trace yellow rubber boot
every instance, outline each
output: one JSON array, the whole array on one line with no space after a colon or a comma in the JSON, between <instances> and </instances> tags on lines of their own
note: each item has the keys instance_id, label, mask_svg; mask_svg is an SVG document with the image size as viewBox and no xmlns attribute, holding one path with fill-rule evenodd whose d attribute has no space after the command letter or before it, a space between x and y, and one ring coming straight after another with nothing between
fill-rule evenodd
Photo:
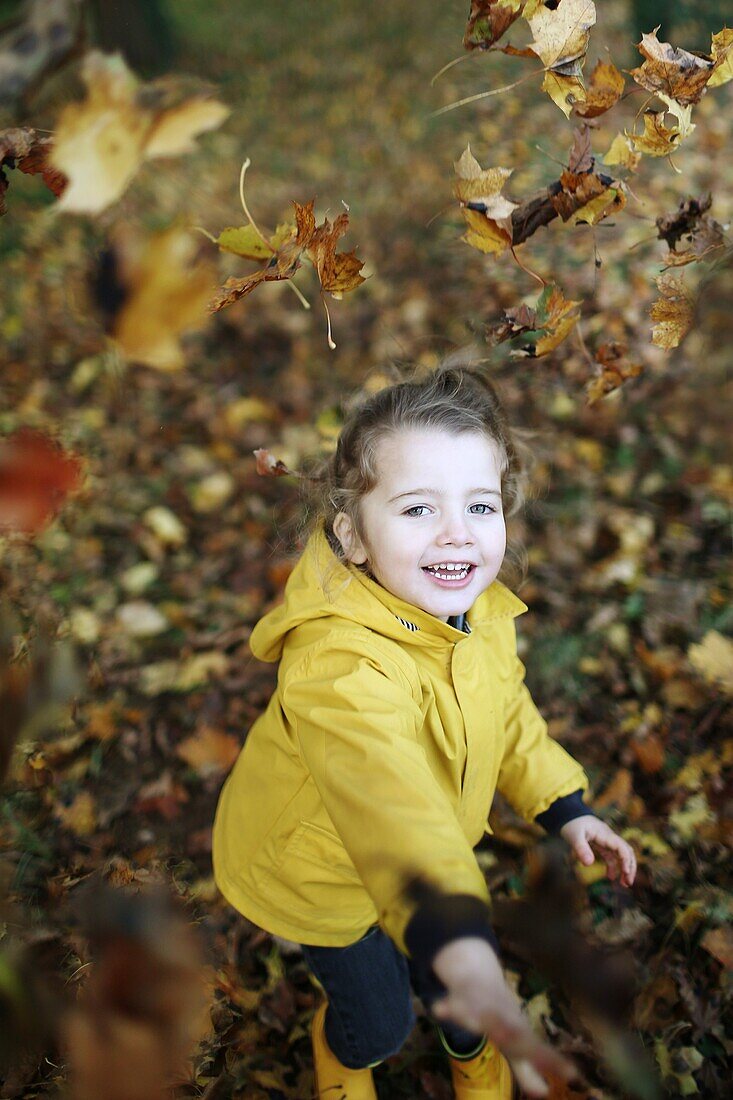
<instances>
[{"instance_id":1,"label":"yellow rubber boot","mask_svg":"<svg viewBox=\"0 0 733 1100\"><path fill-rule=\"evenodd\" d=\"M327 1002L323 1002L317 1009L312 1020L312 1038L316 1094L319 1100L377 1100L371 1068L350 1069L342 1065L331 1051L327 1043L324 1028Z\"/></svg>"},{"instance_id":2,"label":"yellow rubber boot","mask_svg":"<svg viewBox=\"0 0 733 1100\"><path fill-rule=\"evenodd\" d=\"M508 1063L495 1046L487 1042L480 1052L472 1059L464 1060L451 1057L450 1062L452 1081L456 1100L512 1100L513 1092L512 1076Z\"/></svg>"}]
</instances>

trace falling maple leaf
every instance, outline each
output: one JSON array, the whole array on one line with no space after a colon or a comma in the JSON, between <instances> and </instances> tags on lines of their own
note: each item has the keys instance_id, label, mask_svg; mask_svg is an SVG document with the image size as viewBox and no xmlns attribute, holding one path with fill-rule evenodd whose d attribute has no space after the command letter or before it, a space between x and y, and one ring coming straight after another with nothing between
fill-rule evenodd
<instances>
[{"instance_id":1,"label":"falling maple leaf","mask_svg":"<svg viewBox=\"0 0 733 1100\"><path fill-rule=\"evenodd\" d=\"M198 244L188 231L175 227L144 240L126 233L116 235L112 256L123 305L110 320L110 334L127 359L165 371L179 370L185 362L179 339L184 333L202 327L207 321L205 310L216 276L213 266L197 256Z\"/></svg>"},{"instance_id":2,"label":"falling maple leaf","mask_svg":"<svg viewBox=\"0 0 733 1100\"><path fill-rule=\"evenodd\" d=\"M625 82L623 76L613 63L598 61L591 75L585 101L574 105L574 113L585 118L593 118L601 115L613 107L623 93Z\"/></svg>"},{"instance_id":3,"label":"falling maple leaf","mask_svg":"<svg viewBox=\"0 0 733 1100\"><path fill-rule=\"evenodd\" d=\"M714 69L707 84L708 88L719 86L733 79L733 28L726 27L712 36L711 55L715 63Z\"/></svg>"},{"instance_id":4,"label":"falling maple leaf","mask_svg":"<svg viewBox=\"0 0 733 1100\"><path fill-rule=\"evenodd\" d=\"M644 135L638 135L625 131L625 135L638 152L657 157L668 156L676 149L682 136L679 128L666 128L663 121L665 112L645 111L644 116Z\"/></svg>"},{"instance_id":5,"label":"falling maple leaf","mask_svg":"<svg viewBox=\"0 0 733 1100\"><path fill-rule=\"evenodd\" d=\"M53 168L49 162L48 155L53 145L53 139L47 136L39 135L37 131L31 128L24 127L7 129L0 131L0 216L6 212L4 196L9 186L5 170L15 168L26 174L40 175L44 183L54 195L59 196L67 185L67 179L63 174Z\"/></svg>"},{"instance_id":6,"label":"falling maple leaf","mask_svg":"<svg viewBox=\"0 0 733 1100\"><path fill-rule=\"evenodd\" d=\"M262 282L290 280L299 268L304 254L311 261L317 273L322 290L330 293L336 298L365 282L360 272L365 263L352 252L336 253L336 243L349 227L349 217L345 211L332 223L326 217L320 226L316 225L313 200L303 205L294 201L295 227L283 224L268 238L251 221L248 226L232 227L223 231L218 238L212 238L223 250L233 252L247 259L267 259L267 265L249 276L228 278L219 294L209 305L210 312L217 312L242 298Z\"/></svg>"},{"instance_id":7,"label":"falling maple leaf","mask_svg":"<svg viewBox=\"0 0 733 1100\"><path fill-rule=\"evenodd\" d=\"M275 477L282 476L300 476L297 472L289 469L282 460L276 459L268 449L264 448L258 448L253 453L256 459L256 472L261 476Z\"/></svg>"},{"instance_id":8,"label":"falling maple leaf","mask_svg":"<svg viewBox=\"0 0 733 1100\"><path fill-rule=\"evenodd\" d=\"M497 167L483 170L468 146L455 165L457 179L454 185L454 191L461 205L463 214L468 226L468 231L462 239L482 252L499 254L512 246L512 222L511 217L516 205L500 193L504 184L511 174L511 170Z\"/></svg>"},{"instance_id":9,"label":"falling maple leaf","mask_svg":"<svg viewBox=\"0 0 733 1100\"><path fill-rule=\"evenodd\" d=\"M68 495L80 487L82 476L82 464L78 457L65 451L55 442L41 433L28 429L21 429L0 443L0 531L13 531L34 534L41 530L55 515Z\"/></svg>"},{"instance_id":10,"label":"falling maple leaf","mask_svg":"<svg viewBox=\"0 0 733 1100\"><path fill-rule=\"evenodd\" d=\"M673 48L668 42L660 42L657 38L658 27L650 34L644 34L638 48L646 60L641 66L629 72L637 84L656 94L662 93L682 106L694 104L700 100L711 77L716 64L711 56Z\"/></svg>"},{"instance_id":11,"label":"falling maple leaf","mask_svg":"<svg viewBox=\"0 0 733 1100\"><path fill-rule=\"evenodd\" d=\"M236 737L208 724L204 724L198 728L192 736L179 743L176 749L176 754L200 775L205 776L218 774L229 770L237 758L241 747Z\"/></svg>"},{"instance_id":12,"label":"falling maple leaf","mask_svg":"<svg viewBox=\"0 0 733 1100\"><path fill-rule=\"evenodd\" d=\"M659 347L670 349L678 346L691 327L693 320L693 303L681 278L670 273L664 273L656 278L656 285L662 296L651 305L650 314L655 324L652 330L652 343Z\"/></svg>"},{"instance_id":13,"label":"falling maple leaf","mask_svg":"<svg viewBox=\"0 0 733 1100\"><path fill-rule=\"evenodd\" d=\"M627 349L625 345L616 341L603 344L596 350L595 357L599 372L595 378L591 379L586 388L588 402L591 406L596 403L602 398L621 387L626 380L639 376L644 368L640 363L630 362L626 359Z\"/></svg>"},{"instance_id":14,"label":"falling maple leaf","mask_svg":"<svg viewBox=\"0 0 733 1100\"><path fill-rule=\"evenodd\" d=\"M540 358L559 346L577 324L580 315L579 310L580 302L566 299L557 285L547 284L534 307L523 305L505 311L503 321L488 332L487 339L494 345L511 339L520 345L512 355Z\"/></svg>"},{"instance_id":15,"label":"falling maple leaf","mask_svg":"<svg viewBox=\"0 0 733 1100\"><path fill-rule=\"evenodd\" d=\"M723 227L714 219L708 217L707 212L712 204L712 196L709 194L698 199L691 198L681 201L677 210L672 214L657 217L656 222L659 238L666 241L670 250L665 261L668 266L681 266L701 260L724 246ZM690 246L681 252L677 252L677 243L684 238L690 242Z\"/></svg>"},{"instance_id":16,"label":"falling maple leaf","mask_svg":"<svg viewBox=\"0 0 733 1100\"><path fill-rule=\"evenodd\" d=\"M560 176L559 189L555 189L550 198L552 205L563 221L573 225L581 223L594 225L610 214L620 211L626 203L623 185L608 176L594 172L595 161L591 149L589 128L585 125L576 131L567 169Z\"/></svg>"},{"instance_id":17,"label":"falling maple leaf","mask_svg":"<svg viewBox=\"0 0 733 1100\"><path fill-rule=\"evenodd\" d=\"M462 44L467 50L480 49L487 49L500 39L506 31L520 16L524 0L472 0L470 12Z\"/></svg>"},{"instance_id":18,"label":"falling maple leaf","mask_svg":"<svg viewBox=\"0 0 733 1100\"><path fill-rule=\"evenodd\" d=\"M88 91L83 102L66 105L59 116L52 150L49 155L51 165L68 178L69 184L59 201L59 209L95 215L119 199L146 158L179 155L191 151L193 138L220 125L229 113L229 108L211 97L208 91L185 92L169 79L143 85L128 67L120 54L110 55L94 50L85 55L81 75Z\"/></svg>"},{"instance_id":19,"label":"falling maple leaf","mask_svg":"<svg viewBox=\"0 0 733 1100\"><path fill-rule=\"evenodd\" d=\"M524 8L523 15L528 23L533 36L530 48L541 60L545 68L545 75L542 87L568 118L575 104L585 101L586 93L582 77L582 67L588 47L590 28L596 23L596 9L592 0L559 0L550 7L547 3L531 1Z\"/></svg>"},{"instance_id":20,"label":"falling maple leaf","mask_svg":"<svg viewBox=\"0 0 733 1100\"><path fill-rule=\"evenodd\" d=\"M604 163L611 166L619 165L632 171L636 169L641 158L641 153L633 150L628 135L619 132L613 140L608 150L602 158Z\"/></svg>"}]
</instances>

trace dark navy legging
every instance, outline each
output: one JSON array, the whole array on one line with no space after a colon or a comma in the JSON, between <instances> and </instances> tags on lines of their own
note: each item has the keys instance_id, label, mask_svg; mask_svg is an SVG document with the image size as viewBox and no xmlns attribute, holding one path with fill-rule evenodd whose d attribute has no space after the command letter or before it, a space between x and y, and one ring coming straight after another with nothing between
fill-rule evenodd
<instances>
[{"instance_id":1,"label":"dark navy legging","mask_svg":"<svg viewBox=\"0 0 733 1100\"><path fill-rule=\"evenodd\" d=\"M327 1044L342 1065L354 1069L374 1065L399 1051L413 1028L415 1020L411 997L412 987L429 1012L431 1004L446 992L436 975L419 970L397 948L379 926L375 925L359 940L345 947L326 947L302 945L306 961L325 991L328 1001L325 1028ZM478 1051L484 1038L446 1021L437 1026L443 1045L452 1053L465 1056Z\"/></svg>"}]
</instances>

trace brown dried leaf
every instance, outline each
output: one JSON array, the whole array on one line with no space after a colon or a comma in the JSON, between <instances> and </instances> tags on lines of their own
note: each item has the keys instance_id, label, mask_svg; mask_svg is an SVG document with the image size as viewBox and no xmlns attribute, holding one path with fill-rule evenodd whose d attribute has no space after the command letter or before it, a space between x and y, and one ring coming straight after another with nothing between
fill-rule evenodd
<instances>
[{"instance_id":1,"label":"brown dried leaf","mask_svg":"<svg viewBox=\"0 0 733 1100\"><path fill-rule=\"evenodd\" d=\"M652 341L654 345L667 349L676 348L692 326L694 315L694 306L682 279L669 273L665 273L657 277L656 284L662 296L653 303L650 310L651 319L656 322L652 330Z\"/></svg>"},{"instance_id":2,"label":"brown dried leaf","mask_svg":"<svg viewBox=\"0 0 733 1100\"><path fill-rule=\"evenodd\" d=\"M723 227L715 220L706 216L712 204L712 196L709 194L696 199L692 197L679 203L678 209L672 214L660 216L656 219L659 239L665 240L670 249L666 262L668 266L680 266L700 260L724 245ZM676 251L678 242L685 237L690 243L690 247L680 252Z\"/></svg>"},{"instance_id":3,"label":"brown dried leaf","mask_svg":"<svg viewBox=\"0 0 733 1100\"><path fill-rule=\"evenodd\" d=\"M256 459L256 472L261 476L275 477L280 476L299 476L296 471L291 470L280 460L275 458L269 450L265 448L259 448L253 452Z\"/></svg>"},{"instance_id":4,"label":"brown dried leaf","mask_svg":"<svg viewBox=\"0 0 733 1100\"><path fill-rule=\"evenodd\" d=\"M240 745L236 737L218 728L204 724L197 728L196 732L177 746L176 753L200 775L205 776L218 774L229 770L239 755Z\"/></svg>"},{"instance_id":5,"label":"brown dried leaf","mask_svg":"<svg viewBox=\"0 0 733 1100\"><path fill-rule=\"evenodd\" d=\"M338 295L352 290L365 281L359 272L365 263L352 252L336 253L336 242L346 232L349 222L348 214L344 212L331 224L326 217L323 224L312 231L306 248L306 252L316 269L323 290ZM312 211L312 201L310 205Z\"/></svg>"},{"instance_id":6,"label":"brown dried leaf","mask_svg":"<svg viewBox=\"0 0 733 1100\"><path fill-rule=\"evenodd\" d=\"M646 60L639 68L631 70L630 74L637 83L651 92L663 94L683 106L697 103L703 94L716 64L711 56L673 48L668 42L659 42L656 34L658 27L650 34L644 34L638 48Z\"/></svg>"},{"instance_id":7,"label":"brown dried leaf","mask_svg":"<svg viewBox=\"0 0 733 1100\"><path fill-rule=\"evenodd\" d=\"M613 107L623 93L625 82L623 76L613 63L598 61L591 75L589 85L586 91L586 98L583 103L575 105L575 113L585 118L593 118L601 115Z\"/></svg>"},{"instance_id":8,"label":"brown dried leaf","mask_svg":"<svg viewBox=\"0 0 733 1100\"><path fill-rule=\"evenodd\" d=\"M300 267L304 252L316 269L322 289L338 297L364 282L360 272L364 264L353 252L339 253L335 252L337 240L346 232L349 222L348 213L342 213L332 224L326 217L321 226L316 226L313 200L304 205L293 201L296 226L295 233L289 226L280 226L272 236L266 237L271 251L267 265L250 276L229 278L217 297L209 303L209 312L216 312L245 296L263 282L290 279ZM267 258L266 246L257 234L259 249L255 249L251 225L236 229L225 230L217 241L221 247L252 259Z\"/></svg>"},{"instance_id":9,"label":"brown dried leaf","mask_svg":"<svg viewBox=\"0 0 733 1100\"><path fill-rule=\"evenodd\" d=\"M643 367L640 363L628 362L626 358L627 350L626 345L616 342L610 342L600 346L595 353L596 360L601 372L587 384L586 390L589 404L593 405L606 395L618 389L624 382L641 374Z\"/></svg>"},{"instance_id":10,"label":"brown dried leaf","mask_svg":"<svg viewBox=\"0 0 733 1100\"><path fill-rule=\"evenodd\" d=\"M10 128L0 132L0 216L6 212L4 195L9 186L4 170L15 168L29 175L39 174L48 188L56 197L62 193L68 182L66 177L50 165L48 157L53 145L52 137L38 135L36 130L29 128Z\"/></svg>"},{"instance_id":11,"label":"brown dried leaf","mask_svg":"<svg viewBox=\"0 0 733 1100\"><path fill-rule=\"evenodd\" d=\"M518 340L520 347L512 353L516 356L542 357L553 350L565 339L578 322L580 301L566 300L559 287L554 284L550 284L545 287L533 309L525 304L513 309L506 310L502 322L487 332L487 338L492 345L510 339Z\"/></svg>"},{"instance_id":12,"label":"brown dried leaf","mask_svg":"<svg viewBox=\"0 0 733 1100\"><path fill-rule=\"evenodd\" d=\"M471 8L463 40L464 48L468 50L479 49L487 49L499 40L520 15L524 0L471 0Z\"/></svg>"}]
</instances>

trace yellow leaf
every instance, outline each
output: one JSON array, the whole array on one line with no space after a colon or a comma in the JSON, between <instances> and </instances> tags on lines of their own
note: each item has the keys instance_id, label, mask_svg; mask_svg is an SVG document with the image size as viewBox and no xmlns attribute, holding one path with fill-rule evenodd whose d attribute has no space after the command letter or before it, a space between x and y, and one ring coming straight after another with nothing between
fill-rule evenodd
<instances>
[{"instance_id":1,"label":"yellow leaf","mask_svg":"<svg viewBox=\"0 0 733 1100\"><path fill-rule=\"evenodd\" d=\"M196 261L197 244L188 232L176 228L152 236L141 255L129 259L126 272L128 295L114 323L112 335L128 359L165 371L177 370L185 364L179 340L183 333L201 327L207 320L206 308L215 279L214 269L204 261ZM121 248L124 253L126 246L123 242Z\"/></svg>"},{"instance_id":2,"label":"yellow leaf","mask_svg":"<svg viewBox=\"0 0 733 1100\"><path fill-rule=\"evenodd\" d=\"M198 94L170 108L170 88L163 95L159 84L142 85L129 69L121 55L106 55L94 49L83 60L82 78L87 90L86 99L63 108L57 121L54 146L49 157L50 163L67 177L69 182L58 203L61 210L93 214L100 212L120 197L145 158L191 151L193 136L218 125L230 111L222 104Z\"/></svg>"},{"instance_id":3,"label":"yellow leaf","mask_svg":"<svg viewBox=\"0 0 733 1100\"><path fill-rule=\"evenodd\" d=\"M250 259L257 260L268 259L275 251L250 224L236 227L228 227L222 230L216 240L220 250L232 253Z\"/></svg>"},{"instance_id":4,"label":"yellow leaf","mask_svg":"<svg viewBox=\"0 0 733 1100\"><path fill-rule=\"evenodd\" d=\"M719 86L733 79L733 28L726 28L712 36L711 53L715 63L715 67L707 85L709 87Z\"/></svg>"},{"instance_id":5,"label":"yellow leaf","mask_svg":"<svg viewBox=\"0 0 733 1100\"><path fill-rule=\"evenodd\" d=\"M700 792L690 797L682 808L670 813L668 819L670 827L685 841L693 841L700 826L715 820L715 816L709 806L704 793Z\"/></svg>"},{"instance_id":6,"label":"yellow leaf","mask_svg":"<svg viewBox=\"0 0 733 1100\"><path fill-rule=\"evenodd\" d=\"M487 254L500 254L511 246L511 235L480 212L464 208L463 214L468 226L468 230L461 238L469 245Z\"/></svg>"},{"instance_id":7,"label":"yellow leaf","mask_svg":"<svg viewBox=\"0 0 733 1100\"><path fill-rule=\"evenodd\" d=\"M511 246L512 228L511 215L516 206L501 193L504 184L511 174L511 170L498 167L483 170L468 146L455 165L457 178L454 185L454 191L461 205L463 214L468 226L468 231L463 239L472 246L486 253L501 253Z\"/></svg>"},{"instance_id":8,"label":"yellow leaf","mask_svg":"<svg viewBox=\"0 0 733 1100\"><path fill-rule=\"evenodd\" d=\"M631 142L636 150L651 156L668 156L674 151L681 139L680 131L676 128L670 129L664 126L663 120L665 112L646 111L644 115L644 135L638 135L625 131L625 135Z\"/></svg>"},{"instance_id":9,"label":"yellow leaf","mask_svg":"<svg viewBox=\"0 0 733 1100\"><path fill-rule=\"evenodd\" d=\"M229 115L230 109L222 103L205 95L200 94L163 111L154 123L144 151L146 159L181 155L195 151L194 139L202 133L218 127Z\"/></svg>"},{"instance_id":10,"label":"yellow leaf","mask_svg":"<svg viewBox=\"0 0 733 1100\"><path fill-rule=\"evenodd\" d=\"M187 532L185 527L178 517L171 510L164 506L158 505L147 509L142 518L145 523L152 531L159 542L166 546L179 547L187 540Z\"/></svg>"},{"instance_id":11,"label":"yellow leaf","mask_svg":"<svg viewBox=\"0 0 733 1100\"><path fill-rule=\"evenodd\" d=\"M568 119L574 107L586 100L586 92L581 78L577 76L569 76L549 70L545 72L542 88L563 112Z\"/></svg>"},{"instance_id":12,"label":"yellow leaf","mask_svg":"<svg viewBox=\"0 0 733 1100\"><path fill-rule=\"evenodd\" d=\"M536 357L540 357L555 349L562 342L577 323L580 315L579 311L580 301L566 300L559 287L553 286L547 300L546 308L547 318L544 324L545 334L536 342L535 353Z\"/></svg>"},{"instance_id":13,"label":"yellow leaf","mask_svg":"<svg viewBox=\"0 0 733 1100\"><path fill-rule=\"evenodd\" d=\"M650 315L655 324L652 330L652 344L667 349L676 348L692 326L694 313L693 304L681 278L670 273L665 273L657 277L656 284L662 296L653 303L650 310Z\"/></svg>"},{"instance_id":14,"label":"yellow leaf","mask_svg":"<svg viewBox=\"0 0 733 1100\"><path fill-rule=\"evenodd\" d=\"M621 186L608 188L588 202L572 214L568 222L569 225L584 224L595 225L608 215L622 210L626 204L626 199Z\"/></svg>"},{"instance_id":15,"label":"yellow leaf","mask_svg":"<svg viewBox=\"0 0 733 1100\"><path fill-rule=\"evenodd\" d=\"M643 831L636 827L631 827L623 830L621 834L625 840L635 845L642 853L657 856L663 856L671 852L672 850L669 844L656 834Z\"/></svg>"},{"instance_id":16,"label":"yellow leaf","mask_svg":"<svg viewBox=\"0 0 733 1100\"><path fill-rule=\"evenodd\" d=\"M628 136L619 132L613 140L608 150L602 159L605 164L612 165L618 164L631 170L635 170L641 158L641 154L633 151L629 142Z\"/></svg>"},{"instance_id":17,"label":"yellow leaf","mask_svg":"<svg viewBox=\"0 0 733 1100\"><path fill-rule=\"evenodd\" d=\"M704 637L700 644L692 644L688 650L688 658L693 666L708 682L717 684L727 694L733 696L733 640L711 629Z\"/></svg>"}]
</instances>

